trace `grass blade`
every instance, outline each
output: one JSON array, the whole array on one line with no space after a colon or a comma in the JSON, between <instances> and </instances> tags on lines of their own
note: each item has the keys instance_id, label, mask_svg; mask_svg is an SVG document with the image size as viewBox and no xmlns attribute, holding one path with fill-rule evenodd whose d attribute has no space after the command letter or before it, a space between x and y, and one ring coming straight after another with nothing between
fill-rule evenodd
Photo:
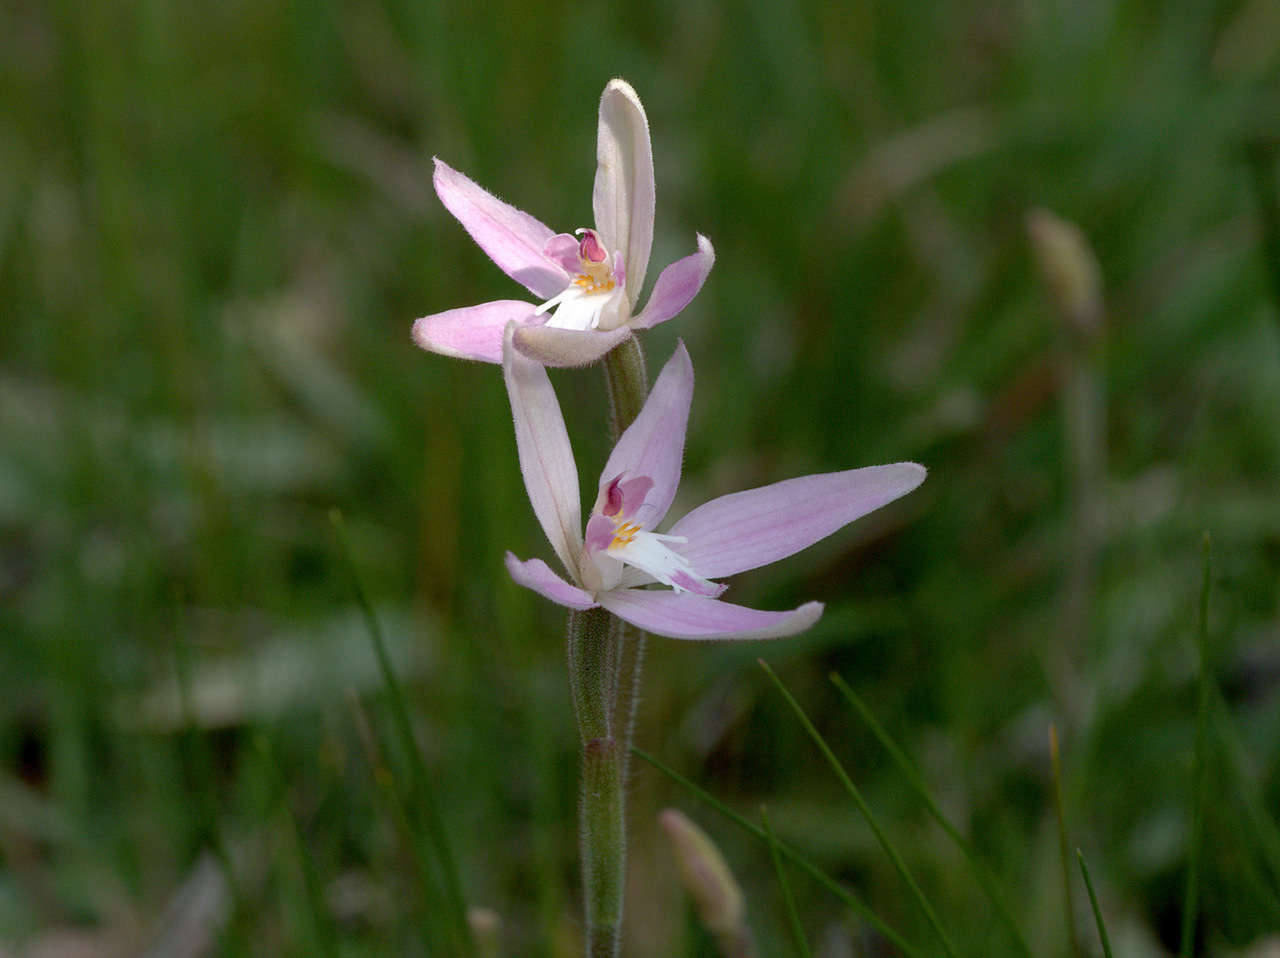
<instances>
[{"instance_id":1,"label":"grass blade","mask_svg":"<svg viewBox=\"0 0 1280 958\"><path fill-rule=\"evenodd\" d=\"M288 800L288 785L271 743L265 734L260 733L256 738L256 745L274 781L282 810L287 819L303 881L308 922L307 933L310 939L308 951L326 958L337 958L336 941L324 899L320 878L313 859L307 849L301 826Z\"/></svg>"},{"instance_id":2,"label":"grass blade","mask_svg":"<svg viewBox=\"0 0 1280 958\"><path fill-rule=\"evenodd\" d=\"M979 862L971 845L945 816L907 757L865 704L841 676L833 672L829 678L868 725L879 742L885 749L936 822L960 850L974 876L992 904L1023 958L1032 958L1031 949L1021 929L987 869Z\"/></svg>"},{"instance_id":3,"label":"grass blade","mask_svg":"<svg viewBox=\"0 0 1280 958\"><path fill-rule=\"evenodd\" d=\"M1063 794L1059 745L1056 727L1051 724L1049 728L1049 737L1054 806L1058 829L1060 860L1062 871L1065 918L1071 954L1077 958L1081 958L1081 951L1075 924L1075 916L1068 848L1069 848Z\"/></svg>"},{"instance_id":4,"label":"grass blade","mask_svg":"<svg viewBox=\"0 0 1280 958\"><path fill-rule=\"evenodd\" d=\"M1198 636L1199 670L1197 680L1197 700L1196 733L1194 759L1191 828L1187 856L1187 867L1179 954L1184 958L1189 958L1192 953L1198 906L1198 893L1200 854L1204 825L1207 750L1207 729L1210 683L1209 642L1208 625L1211 584L1211 543L1209 533L1205 532L1202 545L1203 555L1202 586L1200 595Z\"/></svg>"},{"instance_id":5,"label":"grass blade","mask_svg":"<svg viewBox=\"0 0 1280 958\"><path fill-rule=\"evenodd\" d=\"M438 915L432 903L438 899L438 891L431 864L431 858L420 829L414 827L400 790L396 786L392 772L385 761L369 719L358 696L352 691L348 700L361 744L378 792L404 840L411 849L421 885L420 890L423 897L422 913L426 918L422 931L428 941L437 940L442 933L436 926Z\"/></svg>"},{"instance_id":6,"label":"grass blade","mask_svg":"<svg viewBox=\"0 0 1280 958\"><path fill-rule=\"evenodd\" d=\"M1210 710L1214 736L1227 763L1227 772L1232 776L1231 793L1239 798L1246 811L1254 841L1269 872L1272 882L1280 883L1280 827L1272 817L1257 784L1247 770L1248 760L1246 752L1232 718L1230 710L1219 689L1211 685L1210 694Z\"/></svg>"},{"instance_id":7,"label":"grass blade","mask_svg":"<svg viewBox=\"0 0 1280 958\"><path fill-rule=\"evenodd\" d=\"M773 865L782 894L791 932L796 945L797 952L804 958L811 958L811 952L804 934L796 908L794 898L782 864L778 843L765 807L761 805L761 822L768 842Z\"/></svg>"},{"instance_id":8,"label":"grass blade","mask_svg":"<svg viewBox=\"0 0 1280 958\"><path fill-rule=\"evenodd\" d=\"M1104 958L1113 958L1108 936L1088 869L1082 852L1077 848L1076 855L1088 894L1103 950Z\"/></svg>"},{"instance_id":9,"label":"grass blade","mask_svg":"<svg viewBox=\"0 0 1280 958\"><path fill-rule=\"evenodd\" d=\"M781 682L771 668L762 660L757 660L788 703L807 732L814 741L868 823L879 843L908 887L947 954L955 958L956 954L932 907L927 900L901 857L884 832L875 816L844 768L798 703Z\"/></svg>"},{"instance_id":10,"label":"grass blade","mask_svg":"<svg viewBox=\"0 0 1280 958\"><path fill-rule=\"evenodd\" d=\"M1275 167L1278 143L1260 138L1246 145L1245 158L1251 172L1261 226L1261 249L1263 265L1277 308L1280 308L1280 195L1276 187Z\"/></svg>"},{"instance_id":11,"label":"grass blade","mask_svg":"<svg viewBox=\"0 0 1280 958\"><path fill-rule=\"evenodd\" d=\"M475 943L467 920L465 903L455 862L435 797L429 786L429 778L418 747L401 687L394 671L375 613L364 589L346 533L341 511L332 509L330 518L361 609L385 684L390 711L400 744L409 764L411 793L420 800L426 833L443 874L446 902L458 944L468 956L475 956Z\"/></svg>"},{"instance_id":12,"label":"grass blade","mask_svg":"<svg viewBox=\"0 0 1280 958\"><path fill-rule=\"evenodd\" d=\"M192 705L191 654L180 604L176 600L174 604L177 617L174 647L176 680L182 724L183 753L196 795L197 813L201 821L202 840L210 844L226 880L231 903L231 926L241 922L245 913L245 898L238 879L224 832L219 819L213 759L208 740L196 722Z\"/></svg>"},{"instance_id":13,"label":"grass blade","mask_svg":"<svg viewBox=\"0 0 1280 958\"><path fill-rule=\"evenodd\" d=\"M815 865L783 842L776 842L778 851L853 911L861 916L906 955L912 958L923 958L924 953L908 942L874 913L866 904L842 887ZM765 832L693 782L645 751L633 746L631 753L654 767L740 827L761 841L769 842Z\"/></svg>"}]
</instances>

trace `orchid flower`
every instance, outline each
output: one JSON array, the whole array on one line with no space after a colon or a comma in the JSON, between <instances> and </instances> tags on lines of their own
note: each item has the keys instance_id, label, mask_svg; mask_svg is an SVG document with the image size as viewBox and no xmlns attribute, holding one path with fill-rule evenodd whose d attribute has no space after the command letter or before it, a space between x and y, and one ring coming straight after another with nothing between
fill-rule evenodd
<instances>
[{"instance_id":1,"label":"orchid flower","mask_svg":"<svg viewBox=\"0 0 1280 958\"><path fill-rule=\"evenodd\" d=\"M659 275L645 308L636 311L653 241L655 190L651 145L646 114L632 86L617 78L607 84L599 105L598 162L593 195L594 227L558 234L533 217L497 198L437 158L433 180L438 197L477 243L504 272L528 289L540 302L502 300L442 312L418 319L413 326L413 340L422 348L445 355L501 363L504 330L509 321L518 324L515 343L522 353L550 366L576 366L594 362L637 330L652 327L677 315L696 295L715 261L712 243L699 233L698 251L667 266Z\"/></svg>"},{"instance_id":2,"label":"orchid flower","mask_svg":"<svg viewBox=\"0 0 1280 958\"><path fill-rule=\"evenodd\" d=\"M922 483L927 470L914 463L899 463L803 477L714 499L676 521L665 534L654 531L671 507L678 484L693 387L693 368L682 342L662 371L637 418L619 438L600 477L597 496L583 535L577 470L561 411L545 369L514 349L515 324L508 329L502 358L514 418L520 465L535 513L570 580L561 577L540 559L521 561L508 551L505 563L514 581L567 608L582 610L599 606L645 631L677 639L763 639L794 635L812 626L822 614L823 604L811 601L787 612L760 611L720 600L726 586L713 580L783 559L830 535L852 521L908 493Z\"/></svg>"}]
</instances>

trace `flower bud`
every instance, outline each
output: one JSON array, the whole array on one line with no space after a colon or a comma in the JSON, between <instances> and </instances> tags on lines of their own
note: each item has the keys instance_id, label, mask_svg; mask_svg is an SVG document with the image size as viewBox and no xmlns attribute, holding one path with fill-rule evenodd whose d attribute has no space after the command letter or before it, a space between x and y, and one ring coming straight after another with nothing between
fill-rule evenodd
<instances>
[{"instance_id":1,"label":"flower bud","mask_svg":"<svg viewBox=\"0 0 1280 958\"><path fill-rule=\"evenodd\" d=\"M1099 332L1103 314L1100 268L1086 237L1079 227L1043 209L1032 209L1026 216L1026 226L1043 281L1059 316L1073 333L1089 341Z\"/></svg>"},{"instance_id":2,"label":"flower bud","mask_svg":"<svg viewBox=\"0 0 1280 958\"><path fill-rule=\"evenodd\" d=\"M467 910L467 920L476 944L476 954L482 958L500 958L501 918L497 912L491 909L482 907L472 907Z\"/></svg>"},{"instance_id":3,"label":"flower bud","mask_svg":"<svg viewBox=\"0 0 1280 958\"><path fill-rule=\"evenodd\" d=\"M700 921L716 938L725 956L746 956L752 952L750 935L745 923L744 899L740 887L721 854L709 837L681 812L675 809L666 809L660 815L660 822L674 848L682 882L692 898Z\"/></svg>"}]
</instances>

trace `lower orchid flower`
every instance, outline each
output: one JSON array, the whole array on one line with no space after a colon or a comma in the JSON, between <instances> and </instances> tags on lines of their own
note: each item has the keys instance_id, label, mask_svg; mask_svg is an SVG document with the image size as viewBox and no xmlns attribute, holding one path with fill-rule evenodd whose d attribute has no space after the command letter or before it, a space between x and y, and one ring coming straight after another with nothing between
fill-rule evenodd
<instances>
[{"instance_id":1,"label":"lower orchid flower","mask_svg":"<svg viewBox=\"0 0 1280 958\"><path fill-rule=\"evenodd\" d=\"M762 611L728 603L718 597L728 588L716 579L777 561L804 549L860 517L914 490L924 479L927 471L916 463L898 463L802 477L714 499L676 521L665 534L655 532L673 502L679 479L693 386L693 367L682 342L664 367L637 418L619 438L600 477L597 497L583 535L577 469L560 408L545 369L514 350L512 324L506 332L502 363L514 417L520 466L536 516L570 578L568 582L538 558L523 562L508 552L505 563L514 581L561 605L578 610L600 607L648 632L677 639L763 639L794 635L812 626L822 616L823 604L812 601L786 612Z\"/></svg>"},{"instance_id":2,"label":"lower orchid flower","mask_svg":"<svg viewBox=\"0 0 1280 958\"><path fill-rule=\"evenodd\" d=\"M552 366L577 366L596 361L639 329L648 328L674 317L695 297L714 263L714 251L708 238L697 235L698 251L667 266L659 276L644 309L636 309L653 240L655 189L651 146L646 114L633 88L617 78L607 85L600 101L597 152L598 163L593 195L595 227L557 234L539 220L493 196L464 175L436 158L433 182L440 200L495 263L543 302L502 300L445 311L418 319L413 326L413 340L424 349L461 358L501 363L504 327L517 322L516 344L522 353Z\"/></svg>"}]
</instances>

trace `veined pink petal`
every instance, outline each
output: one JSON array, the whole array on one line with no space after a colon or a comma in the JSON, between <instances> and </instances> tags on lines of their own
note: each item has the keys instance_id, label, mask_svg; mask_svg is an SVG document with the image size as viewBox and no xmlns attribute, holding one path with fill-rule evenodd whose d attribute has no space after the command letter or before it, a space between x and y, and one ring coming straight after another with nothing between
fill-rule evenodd
<instances>
[{"instance_id":1,"label":"veined pink petal","mask_svg":"<svg viewBox=\"0 0 1280 958\"><path fill-rule=\"evenodd\" d=\"M513 323L506 327L503 352L503 369L514 420L519 462L533 509L550 543L566 569L575 580L579 578L578 558L582 548L580 496L576 466L560 407L546 372L542 366L517 352L512 342L517 326Z\"/></svg>"},{"instance_id":2,"label":"veined pink petal","mask_svg":"<svg viewBox=\"0 0 1280 958\"><path fill-rule=\"evenodd\" d=\"M545 253L546 243L556 234L537 219L495 197L467 177L436 158L433 182L441 202L457 218L474 240L507 275L523 285L543 301L563 291L571 279L559 264Z\"/></svg>"},{"instance_id":3,"label":"veined pink petal","mask_svg":"<svg viewBox=\"0 0 1280 958\"><path fill-rule=\"evenodd\" d=\"M508 322L521 324L544 319L535 315L535 305L521 301L503 300L467 307L454 309L420 318L415 321L412 328L412 338L421 348L444 355L493 363L501 363L504 331Z\"/></svg>"},{"instance_id":4,"label":"veined pink petal","mask_svg":"<svg viewBox=\"0 0 1280 958\"><path fill-rule=\"evenodd\" d=\"M581 610L595 607L597 604L589 593L565 581L552 570L540 559L521 561L512 552L507 552L505 558L506 567L513 580L518 584L530 589L563 606Z\"/></svg>"},{"instance_id":5,"label":"veined pink petal","mask_svg":"<svg viewBox=\"0 0 1280 958\"><path fill-rule=\"evenodd\" d=\"M633 88L622 79L613 79L607 85L600 101L597 150L598 165L593 194L593 208L596 226L606 249L621 252L626 268L626 288L629 302L634 309L643 282L653 240L655 196L652 150L647 120L643 107Z\"/></svg>"},{"instance_id":6,"label":"veined pink petal","mask_svg":"<svg viewBox=\"0 0 1280 958\"><path fill-rule=\"evenodd\" d=\"M697 572L707 578L718 578L780 560L811 545L858 518L912 491L925 479L926 469L916 463L898 463L790 479L760 488L720 497L695 509L673 525L668 534L688 537L688 542L679 549Z\"/></svg>"},{"instance_id":7,"label":"veined pink petal","mask_svg":"<svg viewBox=\"0 0 1280 958\"><path fill-rule=\"evenodd\" d=\"M779 638L797 634L811 627L821 616L824 607L819 602L810 602L785 613L757 610L691 594L652 590L619 589L598 594L599 603L612 613L646 631L671 638L700 640L723 639L741 640Z\"/></svg>"},{"instance_id":8,"label":"veined pink petal","mask_svg":"<svg viewBox=\"0 0 1280 958\"><path fill-rule=\"evenodd\" d=\"M601 492L614 478L634 479L644 476L654 480L643 505L634 516L627 517L651 530L664 517L672 502L679 482L685 437L693 390L693 369L687 350L681 341L661 372L635 421L622 433L609 458L600 479Z\"/></svg>"},{"instance_id":9,"label":"veined pink petal","mask_svg":"<svg viewBox=\"0 0 1280 958\"><path fill-rule=\"evenodd\" d=\"M527 325L516 328L515 346L521 354L541 364L556 367L573 367L587 365L598 360L631 335L630 328L623 326L609 331L591 330L580 330L546 326Z\"/></svg>"},{"instance_id":10,"label":"veined pink petal","mask_svg":"<svg viewBox=\"0 0 1280 958\"><path fill-rule=\"evenodd\" d=\"M698 252L676 261L665 268L659 276L645 308L631 320L631 326L639 328L650 328L675 316L685 308L701 288L714 263L715 255L711 242L701 234L697 234Z\"/></svg>"}]
</instances>

